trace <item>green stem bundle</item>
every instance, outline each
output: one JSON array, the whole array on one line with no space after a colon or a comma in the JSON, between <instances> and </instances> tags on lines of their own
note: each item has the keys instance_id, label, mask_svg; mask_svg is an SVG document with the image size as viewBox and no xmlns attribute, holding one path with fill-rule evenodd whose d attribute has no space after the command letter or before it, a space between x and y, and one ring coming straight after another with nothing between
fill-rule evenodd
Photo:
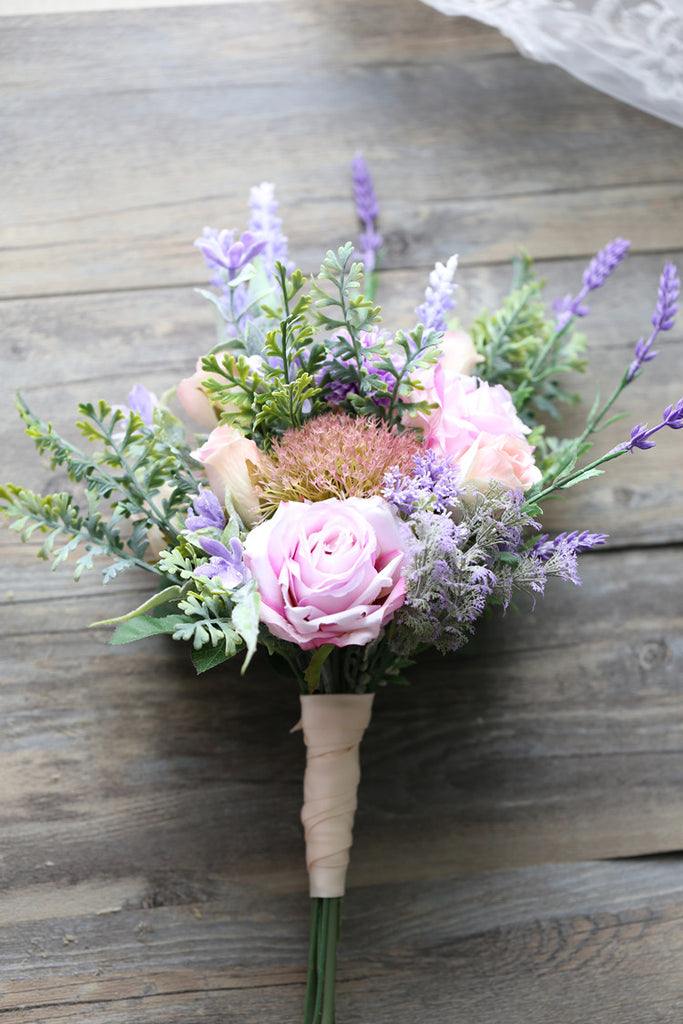
<instances>
[{"instance_id":1,"label":"green stem bundle","mask_svg":"<svg viewBox=\"0 0 683 1024\"><path fill-rule=\"evenodd\" d=\"M341 932L342 897L311 898L311 920L307 985L304 1010L303 1024L335 1024L335 1014L336 954Z\"/></svg>"}]
</instances>

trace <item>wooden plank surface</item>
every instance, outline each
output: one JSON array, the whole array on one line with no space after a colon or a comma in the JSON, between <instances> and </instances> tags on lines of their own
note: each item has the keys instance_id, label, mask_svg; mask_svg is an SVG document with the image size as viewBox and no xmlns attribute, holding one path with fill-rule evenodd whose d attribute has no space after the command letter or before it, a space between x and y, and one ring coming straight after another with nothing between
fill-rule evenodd
<instances>
[{"instance_id":1,"label":"wooden plank surface","mask_svg":"<svg viewBox=\"0 0 683 1024\"><path fill-rule=\"evenodd\" d=\"M660 270L667 258L683 263L683 132L583 87L559 70L524 61L500 35L472 21L446 18L414 0L286 2L4 19L0 45L3 193L0 199L0 288L3 331L0 445L4 476L50 491L66 483L35 457L11 404L17 386L37 410L68 432L77 400L101 396L119 403L138 379L160 393L188 373L212 339L211 314L192 288L205 282L193 241L204 226L244 226L248 188L263 179L275 181L292 253L311 272L327 246L355 236L347 165L356 148L363 148L375 175L388 251L380 293L390 327L409 324L433 261L460 252L459 307L464 321L505 292L509 256L521 242L539 259L550 297L577 289L585 259L616 234L633 238L633 255L591 304L592 364L577 386L587 405L629 363L634 342L647 331ZM677 1022L682 1017L680 858L650 856L683 848L683 740L681 595L683 495L679 438L670 433L654 451L619 460L602 481L550 509L546 528L606 530L610 546L583 560L584 588L554 585L532 617L526 607L488 623L462 657L425 660L409 688L382 690L362 753L363 775L340 967L339 1021L413 1022ZM130 607L147 593L147 581L131 575L105 591L94 574L75 586L65 570L52 575L6 530L0 534L1 661L0 724L0 1019L8 1024L265 1022L297 1019L302 996L308 913L298 812L303 761L295 694L259 661L244 678L233 665L197 680L184 650L163 639L111 650L106 631L86 624ZM604 435L605 448L617 443L637 419L652 422L681 392L681 329L676 328L623 405L631 415ZM579 412L569 412L566 431L575 433Z\"/></svg>"},{"instance_id":2,"label":"wooden plank surface","mask_svg":"<svg viewBox=\"0 0 683 1024\"><path fill-rule=\"evenodd\" d=\"M293 250L307 271L319 266L321 246L343 241L356 231L348 196L348 160L358 146L367 151L382 200L389 266L427 266L457 248L465 263L508 259L511 245L523 244L539 258L590 254L616 227L642 251L681 248L683 137L678 129L618 104L553 68L521 61L508 41L475 22L445 17L415 1L340 4L279 3L46 17L37 33L34 20L6 19L0 41L0 62L12 99L0 112L0 128L8 156L5 216L0 233L2 295L29 295L175 284L202 280L202 266L188 244L207 222L241 223L249 186L276 178Z\"/></svg>"},{"instance_id":3,"label":"wooden plank surface","mask_svg":"<svg viewBox=\"0 0 683 1024\"><path fill-rule=\"evenodd\" d=\"M413 1020L433 1024L449 1021L545 1024L549 1021L623 1020L640 1024L674 1024L683 1009L681 974L683 901L681 857L674 858L611 864L561 865L398 885L386 882L352 889L345 903L345 933L339 959L338 1013L349 1024L365 1024L369 1014L380 1024ZM216 881L202 890L167 891L164 902L150 905L147 891L132 879L128 887L119 886L120 905L103 907L90 897L90 914L72 912L48 923L38 939L33 922L19 922L3 932L0 954L14 976L0 998L0 1013L7 1024L135 1024L139 1022L208 1021L277 1023L298 1018L304 983L306 908L301 899Z\"/></svg>"}]
</instances>

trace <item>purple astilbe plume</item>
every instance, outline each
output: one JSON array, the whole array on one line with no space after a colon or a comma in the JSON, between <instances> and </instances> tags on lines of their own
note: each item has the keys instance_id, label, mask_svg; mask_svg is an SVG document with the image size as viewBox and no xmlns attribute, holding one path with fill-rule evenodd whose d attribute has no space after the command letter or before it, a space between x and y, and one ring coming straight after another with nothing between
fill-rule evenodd
<instances>
[{"instance_id":1,"label":"purple astilbe plume","mask_svg":"<svg viewBox=\"0 0 683 1024\"><path fill-rule=\"evenodd\" d=\"M226 518L220 503L211 490L200 485L199 493L186 515L185 524L187 529L194 532L206 528L216 528L222 532L226 525Z\"/></svg>"},{"instance_id":2,"label":"purple astilbe plume","mask_svg":"<svg viewBox=\"0 0 683 1024\"><path fill-rule=\"evenodd\" d=\"M240 270L266 249L267 240L249 231L245 232L235 241L236 230L224 229L220 231L205 226L202 236L194 241L195 246L200 250L209 269L218 275L218 282L214 278L214 283L222 284L221 271L227 271L230 280Z\"/></svg>"},{"instance_id":3,"label":"purple astilbe plume","mask_svg":"<svg viewBox=\"0 0 683 1024\"><path fill-rule=\"evenodd\" d=\"M551 575L556 575L577 585L582 585L578 574L577 555L604 544L608 535L604 534L593 534L588 531L574 531L570 533L562 533L551 539L546 535L542 535L536 542L527 554L545 564L546 572Z\"/></svg>"},{"instance_id":4,"label":"purple astilbe plume","mask_svg":"<svg viewBox=\"0 0 683 1024\"><path fill-rule=\"evenodd\" d=\"M455 303L452 297L456 287L453 281L458 261L458 256L454 254L448 260L446 264L437 262L429 278L429 284L425 292L425 301L415 311L421 323L428 329L433 329L437 331L447 331L446 314L455 307Z\"/></svg>"},{"instance_id":5,"label":"purple astilbe plume","mask_svg":"<svg viewBox=\"0 0 683 1024\"><path fill-rule=\"evenodd\" d=\"M655 443L649 439L657 432L665 427L677 430L683 428L683 397L674 405L670 405L664 410L662 420L658 425L652 428L648 428L647 424L639 424L632 429L629 441L623 442L613 451L632 451L636 448L646 450L655 447Z\"/></svg>"},{"instance_id":6,"label":"purple astilbe plume","mask_svg":"<svg viewBox=\"0 0 683 1024\"><path fill-rule=\"evenodd\" d=\"M414 456L414 470L409 476L403 475L396 467L385 476L382 496L399 511L410 517L418 508L428 508L437 513L444 513L454 506L463 489L459 485L459 467L449 458L439 458L432 449L423 454Z\"/></svg>"},{"instance_id":7,"label":"purple astilbe plume","mask_svg":"<svg viewBox=\"0 0 683 1024\"><path fill-rule=\"evenodd\" d=\"M219 541L208 537L200 537L200 544L203 550L211 556L209 562L195 568L194 575L209 578L218 578L222 586L228 591L233 590L249 581L250 575L242 559L242 545L238 538L232 538L227 547Z\"/></svg>"},{"instance_id":8,"label":"purple astilbe plume","mask_svg":"<svg viewBox=\"0 0 683 1024\"><path fill-rule=\"evenodd\" d=\"M251 188L249 202L251 210L249 229L252 234L263 239L266 243L261 255L264 268L269 278L273 279L276 260L291 270L293 266L288 259L288 239L282 232L282 221L277 215L278 204L274 197L274 184L264 182L259 185Z\"/></svg>"},{"instance_id":9,"label":"purple astilbe plume","mask_svg":"<svg viewBox=\"0 0 683 1024\"><path fill-rule=\"evenodd\" d=\"M377 230L376 225L379 209L372 180L366 162L361 154L357 153L352 162L352 177L357 216L364 228L359 237L358 254L364 265L366 273L371 273L376 267L377 257L383 241L381 234Z\"/></svg>"},{"instance_id":10,"label":"purple astilbe plume","mask_svg":"<svg viewBox=\"0 0 683 1024\"><path fill-rule=\"evenodd\" d=\"M562 533L553 538L546 534L541 535L530 550L543 561L547 561L560 547L571 550L577 554L590 550L605 543L609 535L600 533L593 534L588 531L574 531L570 533Z\"/></svg>"},{"instance_id":11,"label":"purple astilbe plume","mask_svg":"<svg viewBox=\"0 0 683 1024\"><path fill-rule=\"evenodd\" d=\"M588 315L590 309L582 303L587 294L603 285L626 256L630 245L629 241L621 238L617 238L611 242L591 260L582 277L582 287L576 297L569 295L557 300L553 303L553 309L557 316L557 327L560 331L574 317L582 317Z\"/></svg>"},{"instance_id":12,"label":"purple astilbe plume","mask_svg":"<svg viewBox=\"0 0 683 1024\"><path fill-rule=\"evenodd\" d=\"M406 518L410 533L407 545L409 557L406 575L406 601L396 616L392 644L398 652L407 653L424 643L432 644L442 652L458 650L473 632L475 623L488 605L494 603L507 608L514 588L541 593L548 571L538 558L506 556L506 552L515 552L521 541L521 531L537 527L534 521L524 509L524 495L520 492L492 488L488 493L471 495L465 500L449 502L448 512L437 512L433 506L418 505ZM453 473L451 479L455 487L454 465L438 466L437 462L427 459L417 461L423 478ZM455 507L457 515L448 514Z\"/></svg>"},{"instance_id":13,"label":"purple astilbe plume","mask_svg":"<svg viewBox=\"0 0 683 1024\"><path fill-rule=\"evenodd\" d=\"M652 346L659 332L672 329L678 309L678 301L680 293L680 282L675 264L667 263L660 277L656 306L651 320L653 331L647 340L642 339L635 345L634 358L630 365L626 374L626 383L630 383L645 363L654 359L659 353L652 350Z\"/></svg>"}]
</instances>

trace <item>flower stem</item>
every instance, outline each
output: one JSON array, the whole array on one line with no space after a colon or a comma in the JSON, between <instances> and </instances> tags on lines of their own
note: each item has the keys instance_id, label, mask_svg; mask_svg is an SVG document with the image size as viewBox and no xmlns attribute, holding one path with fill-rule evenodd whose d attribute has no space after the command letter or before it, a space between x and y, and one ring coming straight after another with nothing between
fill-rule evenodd
<instances>
[{"instance_id":1,"label":"flower stem","mask_svg":"<svg viewBox=\"0 0 683 1024\"><path fill-rule=\"evenodd\" d=\"M332 898L312 898L311 903L311 921L307 983L305 1001L303 1024L335 1024L335 1014L336 951L340 936L342 897Z\"/></svg>"}]
</instances>

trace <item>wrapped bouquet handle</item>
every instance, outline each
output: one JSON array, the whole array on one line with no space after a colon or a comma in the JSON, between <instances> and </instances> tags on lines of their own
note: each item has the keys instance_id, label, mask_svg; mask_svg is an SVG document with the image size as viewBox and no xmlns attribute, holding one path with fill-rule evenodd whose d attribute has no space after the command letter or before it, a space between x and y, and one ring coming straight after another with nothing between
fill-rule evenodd
<instances>
[{"instance_id":1,"label":"wrapped bouquet handle","mask_svg":"<svg viewBox=\"0 0 683 1024\"><path fill-rule=\"evenodd\" d=\"M302 725L307 752L306 768L304 778L304 801L301 813L306 839L306 858L312 898L331 898L343 896L352 838L353 821L357 804L357 789L360 779L359 745L370 721L374 694L315 694L301 696Z\"/></svg>"},{"instance_id":2,"label":"wrapped bouquet handle","mask_svg":"<svg viewBox=\"0 0 683 1024\"><path fill-rule=\"evenodd\" d=\"M311 925L309 961L304 1016L304 1024L333 1024L336 966L336 950L341 928L341 913L360 775L359 746L371 717L374 694L323 694L301 695L301 721L307 753L304 781L304 799L301 816L306 838L306 853L311 899Z\"/></svg>"}]
</instances>

